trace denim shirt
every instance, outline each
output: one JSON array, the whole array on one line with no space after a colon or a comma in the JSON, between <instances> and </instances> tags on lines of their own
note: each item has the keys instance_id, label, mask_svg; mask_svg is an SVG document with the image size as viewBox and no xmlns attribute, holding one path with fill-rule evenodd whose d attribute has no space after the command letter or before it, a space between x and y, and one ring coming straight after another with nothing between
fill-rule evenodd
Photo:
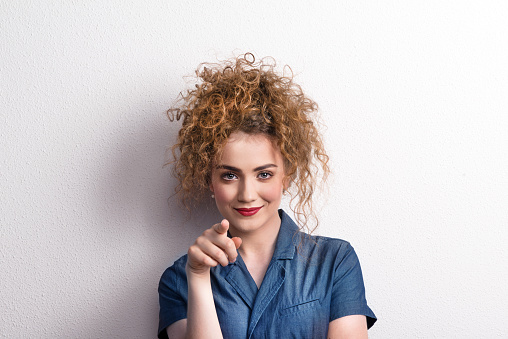
<instances>
[{"instance_id":1,"label":"denim shirt","mask_svg":"<svg viewBox=\"0 0 508 339\"><path fill-rule=\"evenodd\" d=\"M353 248L347 241L319 236L309 236L299 231L297 226L285 212L279 210L281 225L276 244L274 253L259 290L240 255L235 262L225 267L219 266L211 268L211 283L216 310L222 332L224 338L326 338L329 322L335 319L349 315L366 315L369 329L377 319L366 302L364 285L359 261ZM187 258L185 254L163 273L159 285L160 316L158 333L160 338L166 338L165 328L175 322L186 318L187 306L187 284L185 268Z\"/></svg>"}]
</instances>

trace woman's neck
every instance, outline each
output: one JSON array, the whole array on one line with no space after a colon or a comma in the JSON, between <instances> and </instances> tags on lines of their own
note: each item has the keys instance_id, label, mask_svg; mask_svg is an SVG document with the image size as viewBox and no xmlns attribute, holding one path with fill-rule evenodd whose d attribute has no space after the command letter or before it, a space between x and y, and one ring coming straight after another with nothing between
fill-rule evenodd
<instances>
[{"instance_id":1,"label":"woman's neck","mask_svg":"<svg viewBox=\"0 0 508 339\"><path fill-rule=\"evenodd\" d=\"M264 257L269 256L270 260L275 248L275 244L277 239L281 224L281 220L277 213L276 217L272 218L268 223L259 228L254 231L246 232L242 232L231 226L230 231L231 235L242 239L242 244L239 251L243 258L256 257Z\"/></svg>"},{"instance_id":2,"label":"woman's neck","mask_svg":"<svg viewBox=\"0 0 508 339\"><path fill-rule=\"evenodd\" d=\"M248 233L239 235L242 239L242 245L238 250L248 270L259 289L269 264L272 258L275 248L278 235L280 228L280 218L278 218L277 222L273 225L254 233Z\"/></svg>"},{"instance_id":3,"label":"woman's neck","mask_svg":"<svg viewBox=\"0 0 508 339\"><path fill-rule=\"evenodd\" d=\"M276 239L277 241L278 230L274 235L267 236L266 234L263 238L258 238L242 237L242 245L238 250L242 256L244 261L249 260L265 260L270 261L275 249Z\"/></svg>"}]
</instances>

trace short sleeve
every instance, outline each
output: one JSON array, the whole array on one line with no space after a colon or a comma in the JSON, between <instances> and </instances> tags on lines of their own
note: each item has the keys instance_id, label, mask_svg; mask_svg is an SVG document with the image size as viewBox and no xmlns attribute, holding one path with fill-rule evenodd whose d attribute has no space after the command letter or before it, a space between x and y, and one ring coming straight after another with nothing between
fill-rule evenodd
<instances>
[{"instance_id":1,"label":"short sleeve","mask_svg":"<svg viewBox=\"0 0 508 339\"><path fill-rule=\"evenodd\" d=\"M348 243L347 246L341 246L337 255L334 271L334 275L331 300L330 313L330 321L342 317L350 315L365 315L367 319L367 325L369 329L377 320L373 312L366 303L365 290L362 273L359 260L352 246Z\"/></svg>"},{"instance_id":2,"label":"short sleeve","mask_svg":"<svg viewBox=\"0 0 508 339\"><path fill-rule=\"evenodd\" d=\"M185 267L186 258L184 256L178 260L164 272L160 280L158 289L160 310L159 317L158 338L167 338L165 330L170 325L179 320L187 318L187 285Z\"/></svg>"}]
</instances>

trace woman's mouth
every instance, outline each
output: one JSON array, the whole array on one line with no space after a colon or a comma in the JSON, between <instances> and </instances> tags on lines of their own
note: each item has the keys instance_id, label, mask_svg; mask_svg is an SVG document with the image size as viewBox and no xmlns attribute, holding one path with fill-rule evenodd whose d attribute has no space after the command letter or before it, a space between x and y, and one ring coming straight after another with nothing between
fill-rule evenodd
<instances>
[{"instance_id":1,"label":"woman's mouth","mask_svg":"<svg viewBox=\"0 0 508 339\"><path fill-rule=\"evenodd\" d=\"M251 216L257 213L262 207L261 205L261 207L247 208L235 208L238 212L244 216Z\"/></svg>"}]
</instances>

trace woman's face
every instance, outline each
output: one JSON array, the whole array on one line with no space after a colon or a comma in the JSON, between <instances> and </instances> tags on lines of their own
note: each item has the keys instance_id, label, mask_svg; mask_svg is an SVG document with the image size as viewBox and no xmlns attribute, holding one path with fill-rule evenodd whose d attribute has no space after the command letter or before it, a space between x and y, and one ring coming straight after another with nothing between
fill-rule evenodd
<instances>
[{"instance_id":1,"label":"woman's face","mask_svg":"<svg viewBox=\"0 0 508 339\"><path fill-rule=\"evenodd\" d=\"M278 212L282 196L284 176L283 160L281 152L275 144L264 134L256 134L252 135L241 132L234 132L229 138L223 150L222 157L213 164L210 188L215 196L215 201L220 212L230 223L230 229L235 236L258 231L272 227L277 227L281 224Z\"/></svg>"}]
</instances>

